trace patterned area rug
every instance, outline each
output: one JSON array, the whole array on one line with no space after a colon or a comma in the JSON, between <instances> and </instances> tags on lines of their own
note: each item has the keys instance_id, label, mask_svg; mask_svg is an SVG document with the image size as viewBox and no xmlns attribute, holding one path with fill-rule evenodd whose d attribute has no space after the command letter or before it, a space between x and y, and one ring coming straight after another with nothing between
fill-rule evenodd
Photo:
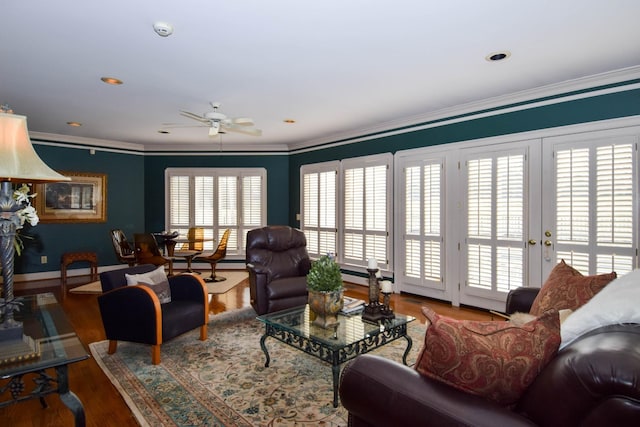
<instances>
[{"instance_id":1,"label":"patterned area rug","mask_svg":"<svg viewBox=\"0 0 640 427\"><path fill-rule=\"evenodd\" d=\"M197 331L190 332L163 345L161 351L162 363L156 366L151 365L150 347L131 343L119 342L115 355L107 355L107 341L89 344L93 356L122 395L141 425L148 426L347 426L347 414L343 407L333 408L332 378L330 365L270 338L266 342L271 358L270 367L264 368L265 358L258 342L265 328L255 317L255 312L250 308L213 316L209 326L209 339L203 343L197 339ZM413 340L413 347L408 358L409 364L415 361L424 336L425 327L416 320L409 325L409 333ZM373 352L401 362L407 340L399 339Z\"/></svg>"}]
</instances>

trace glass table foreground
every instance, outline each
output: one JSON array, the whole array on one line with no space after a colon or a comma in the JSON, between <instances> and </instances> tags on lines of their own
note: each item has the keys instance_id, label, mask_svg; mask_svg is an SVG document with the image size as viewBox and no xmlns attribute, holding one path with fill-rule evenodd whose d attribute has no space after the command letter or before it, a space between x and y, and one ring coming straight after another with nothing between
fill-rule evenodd
<instances>
[{"instance_id":1,"label":"glass table foreground","mask_svg":"<svg viewBox=\"0 0 640 427\"><path fill-rule=\"evenodd\" d=\"M76 395L69 390L68 373L68 365L89 358L88 353L68 321L62 307L51 292L21 297L22 305L19 311L14 312L15 320L23 322L24 334L34 347L32 353L27 355L28 359L16 362L0 363L0 395L4 400L4 394L9 393L11 398L0 402L0 408L22 401L39 398L42 405L46 407L45 396L58 392L62 401L73 413L76 426L85 426L85 417L83 405ZM36 375L32 382L36 385L32 390L26 390L23 375L32 373ZM0 359L7 359L14 355L8 354L9 348L0 341ZM55 372L55 378L45 371L52 368Z\"/></svg>"},{"instance_id":2,"label":"glass table foreground","mask_svg":"<svg viewBox=\"0 0 640 427\"><path fill-rule=\"evenodd\" d=\"M258 316L257 319L265 324L265 332L259 341L266 358L265 368L269 366L270 358L265 342L269 336L290 346L331 364L333 377L333 406L338 407L338 389L340 365L347 361L391 342L399 338L406 338L407 346L403 356L403 364L407 364L406 358L412 346L412 340L407 333L407 325L416 318L395 313L395 318L375 323L363 321L360 314L348 316L338 315L339 323L335 328L325 329L312 324L313 314L308 305Z\"/></svg>"}]
</instances>

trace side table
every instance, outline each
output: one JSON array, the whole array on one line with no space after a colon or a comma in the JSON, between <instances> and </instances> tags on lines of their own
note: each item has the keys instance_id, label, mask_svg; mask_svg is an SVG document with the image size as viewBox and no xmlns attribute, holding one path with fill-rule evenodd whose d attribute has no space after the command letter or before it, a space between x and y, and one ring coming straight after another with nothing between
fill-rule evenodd
<instances>
[{"instance_id":1,"label":"side table","mask_svg":"<svg viewBox=\"0 0 640 427\"><path fill-rule=\"evenodd\" d=\"M98 281L98 271L97 256L95 252L69 252L63 254L61 258L61 278L62 282L61 284L62 298L66 298L67 278L67 267L71 264L77 262L88 262L90 265L90 269L91 281Z\"/></svg>"}]
</instances>

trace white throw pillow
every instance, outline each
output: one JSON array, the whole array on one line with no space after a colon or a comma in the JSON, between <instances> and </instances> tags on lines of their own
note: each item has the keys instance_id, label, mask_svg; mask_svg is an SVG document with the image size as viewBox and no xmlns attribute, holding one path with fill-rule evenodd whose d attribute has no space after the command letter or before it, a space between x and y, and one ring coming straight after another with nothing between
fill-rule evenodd
<instances>
[{"instance_id":1,"label":"white throw pillow","mask_svg":"<svg viewBox=\"0 0 640 427\"><path fill-rule=\"evenodd\" d=\"M640 270L635 270L612 281L585 304L570 315L561 326L561 349L585 333L603 326L627 323L640 323L640 286Z\"/></svg>"},{"instance_id":2,"label":"white throw pillow","mask_svg":"<svg viewBox=\"0 0 640 427\"><path fill-rule=\"evenodd\" d=\"M129 275L131 274L124 274L128 285L135 285L140 284L148 286L156 293L161 304L171 302L170 286L168 282L168 279L164 271L164 267L160 266L157 269L147 273L137 274Z\"/></svg>"}]
</instances>

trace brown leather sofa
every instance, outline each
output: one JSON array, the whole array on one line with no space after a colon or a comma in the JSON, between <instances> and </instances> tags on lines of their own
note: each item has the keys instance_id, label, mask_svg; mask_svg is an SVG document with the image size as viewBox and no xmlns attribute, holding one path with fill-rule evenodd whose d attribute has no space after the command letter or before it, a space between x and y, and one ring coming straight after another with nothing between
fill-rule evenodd
<instances>
[{"instance_id":1,"label":"brown leather sofa","mask_svg":"<svg viewBox=\"0 0 640 427\"><path fill-rule=\"evenodd\" d=\"M349 425L353 427L376 426L560 426L564 427L577 426L599 427L604 426L640 426L640 324L628 324L602 327L586 334L562 349L544 369L513 408L506 408L483 398L466 393L421 375L414 369L391 360L368 354L360 356L347 365L342 374L339 392L343 406L349 411ZM527 312L538 290L523 290L517 292L507 300L507 312Z\"/></svg>"},{"instance_id":2,"label":"brown leather sofa","mask_svg":"<svg viewBox=\"0 0 640 427\"><path fill-rule=\"evenodd\" d=\"M302 231L288 226L275 225L251 230L247 233L246 244L246 261L249 274L250 290L250 302L258 315L264 314L306 304L308 297L306 282L306 276L309 271L311 264L306 247L306 237Z\"/></svg>"}]
</instances>

